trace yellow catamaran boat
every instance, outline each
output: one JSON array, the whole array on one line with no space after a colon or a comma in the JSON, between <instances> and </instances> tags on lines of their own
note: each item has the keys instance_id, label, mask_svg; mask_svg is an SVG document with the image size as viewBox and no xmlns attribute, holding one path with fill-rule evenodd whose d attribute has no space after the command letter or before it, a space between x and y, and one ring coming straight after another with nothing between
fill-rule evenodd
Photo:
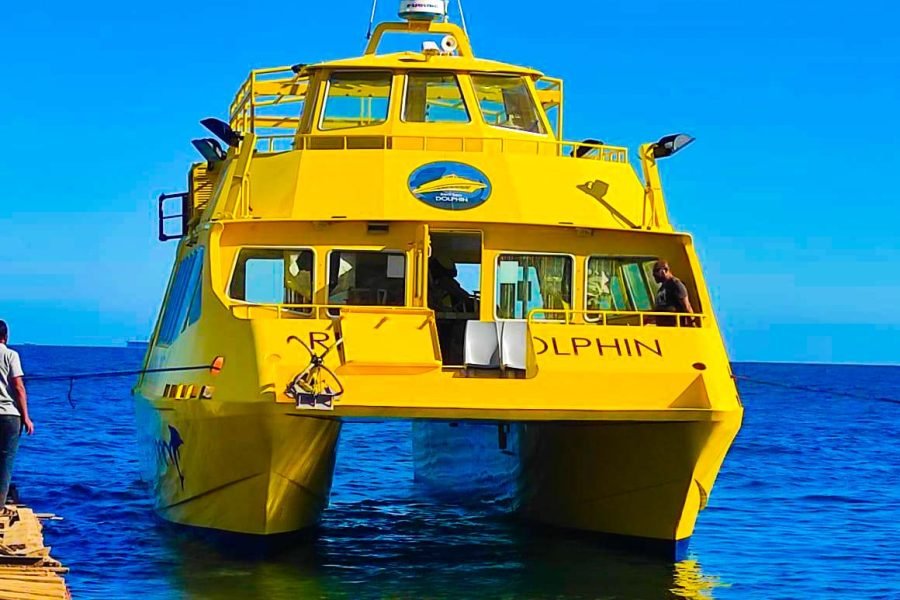
<instances>
[{"instance_id":1,"label":"yellow catamaran boat","mask_svg":"<svg viewBox=\"0 0 900 600\"><path fill-rule=\"evenodd\" d=\"M160 239L180 238L175 264L141 377L134 392L144 466L162 518L190 526L264 536L297 531L315 525L328 503L342 422L360 418L412 419L416 477L425 484L466 494L502 492L522 517L558 526L640 539L681 555L741 422L742 409L691 237L674 231L668 218L656 164L691 139L671 135L637 150L644 177L639 179L626 149L592 141L562 141L563 84L532 69L476 58L464 30L446 20L444 1L403 2L402 22L380 24L361 58L253 71L232 101L229 121L202 121L215 136L193 141L205 160L190 169L187 193L160 197ZM664 258L684 282L695 313L689 317L654 312L653 262ZM407 34L417 51L379 53L387 34ZM182 367L207 363L224 357L221 373Z\"/></svg>"}]
</instances>

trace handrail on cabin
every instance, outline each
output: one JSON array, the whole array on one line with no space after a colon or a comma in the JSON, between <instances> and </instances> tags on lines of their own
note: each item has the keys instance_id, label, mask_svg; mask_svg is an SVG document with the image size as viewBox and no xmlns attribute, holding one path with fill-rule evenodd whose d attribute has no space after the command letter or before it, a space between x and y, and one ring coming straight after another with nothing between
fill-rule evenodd
<instances>
[{"instance_id":1,"label":"handrail on cabin","mask_svg":"<svg viewBox=\"0 0 900 600\"><path fill-rule=\"evenodd\" d=\"M563 309L535 308L530 310L526 316L526 320L530 324L563 323L569 324L577 321L574 317L580 317L585 323L604 326L636 326L642 327L649 326L659 326L685 328L693 328L702 327L708 316L702 313L681 313L649 311L602 310L590 309Z\"/></svg>"},{"instance_id":2,"label":"handrail on cabin","mask_svg":"<svg viewBox=\"0 0 900 600\"><path fill-rule=\"evenodd\" d=\"M286 317L324 320L328 319L332 320L340 318L342 313L353 314L375 314L388 315L392 314L405 315L421 315L430 318L433 314L432 309L421 307L373 305L333 305L311 304L286 304L238 302L230 305L231 312L238 318L238 313L243 311L248 319L250 311L255 309L274 313L277 320Z\"/></svg>"},{"instance_id":3,"label":"handrail on cabin","mask_svg":"<svg viewBox=\"0 0 900 600\"><path fill-rule=\"evenodd\" d=\"M708 315L701 313L681 313L644 311L534 308L529 311L525 320L530 324L571 324L579 322L575 317L580 317L584 324L607 326L661 326L683 328L692 328L703 327ZM371 305L275 304L238 302L230 306L232 313L236 316L242 311L249 317L250 310L257 309L273 313L278 320L284 317L329 320L339 319L342 313L397 315L421 315L433 318L433 310L425 307Z\"/></svg>"},{"instance_id":4,"label":"handrail on cabin","mask_svg":"<svg viewBox=\"0 0 900 600\"><path fill-rule=\"evenodd\" d=\"M265 153L275 153L290 150L351 150L366 149L431 151L444 152L451 151L565 156L586 160L597 160L602 162L628 164L628 148L594 143L547 139L533 140L501 137L400 135L366 135L361 133L356 135L282 134L259 135L257 139L257 151ZM576 150L582 151L576 158Z\"/></svg>"}]
</instances>

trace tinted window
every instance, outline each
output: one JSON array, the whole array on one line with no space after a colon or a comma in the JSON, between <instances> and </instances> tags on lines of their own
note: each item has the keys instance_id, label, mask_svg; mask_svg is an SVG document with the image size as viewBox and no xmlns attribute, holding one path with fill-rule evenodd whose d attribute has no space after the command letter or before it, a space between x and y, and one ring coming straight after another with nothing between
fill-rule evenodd
<instances>
[{"instance_id":1,"label":"tinted window","mask_svg":"<svg viewBox=\"0 0 900 600\"><path fill-rule=\"evenodd\" d=\"M656 258L592 257L588 260L586 290L586 310L598 310L647 311L652 310L657 287L652 281L652 266Z\"/></svg>"},{"instance_id":2,"label":"tinted window","mask_svg":"<svg viewBox=\"0 0 900 600\"><path fill-rule=\"evenodd\" d=\"M547 255L505 254L498 258L496 277L496 289L497 317L505 319L525 319L531 310L543 308L564 310L572 307L572 277L573 267L572 260L569 256ZM559 320L564 318L564 314L548 312L536 313L533 318Z\"/></svg>"},{"instance_id":3,"label":"tinted window","mask_svg":"<svg viewBox=\"0 0 900 600\"><path fill-rule=\"evenodd\" d=\"M406 257L404 253L364 251L344 251L336 250L330 254L329 277L329 304L342 305L378 305L401 306L405 305L406 281Z\"/></svg>"},{"instance_id":4,"label":"tinted window","mask_svg":"<svg viewBox=\"0 0 900 600\"><path fill-rule=\"evenodd\" d=\"M312 251L286 248L269 248L265 249L245 248L239 253L229 289L229 296L234 299L257 304L310 305L313 300L313 277L314 256Z\"/></svg>"},{"instance_id":5,"label":"tinted window","mask_svg":"<svg viewBox=\"0 0 900 600\"><path fill-rule=\"evenodd\" d=\"M201 277L203 258L203 247L196 250L182 260L178 265L163 313L157 343L164 345L170 345L176 339L186 325L187 314L192 300L201 284Z\"/></svg>"}]
</instances>

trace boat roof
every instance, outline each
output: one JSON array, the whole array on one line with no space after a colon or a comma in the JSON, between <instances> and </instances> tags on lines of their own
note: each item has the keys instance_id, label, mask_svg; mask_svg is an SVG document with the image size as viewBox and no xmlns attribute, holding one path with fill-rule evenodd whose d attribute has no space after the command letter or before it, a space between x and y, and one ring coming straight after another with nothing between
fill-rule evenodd
<instances>
[{"instance_id":1,"label":"boat roof","mask_svg":"<svg viewBox=\"0 0 900 600\"><path fill-rule=\"evenodd\" d=\"M305 66L305 70L332 69L377 69L392 70L427 69L444 71L500 73L524 76L539 79L544 76L540 71L527 67L496 61L466 56L443 55L409 51L382 54L369 54L359 57L323 62Z\"/></svg>"}]
</instances>

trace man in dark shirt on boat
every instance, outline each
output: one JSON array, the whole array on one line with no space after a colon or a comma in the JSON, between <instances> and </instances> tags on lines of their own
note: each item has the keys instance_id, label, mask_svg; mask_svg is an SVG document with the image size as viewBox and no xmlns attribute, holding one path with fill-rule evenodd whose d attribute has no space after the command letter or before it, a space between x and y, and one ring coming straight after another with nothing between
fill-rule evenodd
<instances>
[{"instance_id":1,"label":"man in dark shirt on boat","mask_svg":"<svg viewBox=\"0 0 900 600\"><path fill-rule=\"evenodd\" d=\"M677 278L673 275L667 262L659 259L653 266L653 277L660 286L656 299L655 312L694 313L693 309L690 303L686 286ZM656 319L657 325L666 326L675 326L675 318L659 317ZM682 324L688 324L693 320L684 320Z\"/></svg>"}]
</instances>

